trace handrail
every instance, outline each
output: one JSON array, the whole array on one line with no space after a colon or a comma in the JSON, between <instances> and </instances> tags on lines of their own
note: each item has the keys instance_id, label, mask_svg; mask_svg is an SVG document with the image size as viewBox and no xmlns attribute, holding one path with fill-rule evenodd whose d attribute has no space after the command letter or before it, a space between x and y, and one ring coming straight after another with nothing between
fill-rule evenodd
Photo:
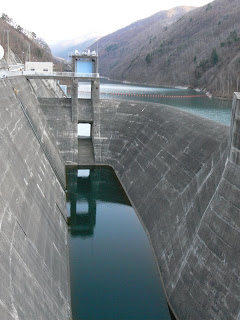
<instances>
[{"instance_id":1,"label":"handrail","mask_svg":"<svg viewBox=\"0 0 240 320\"><path fill-rule=\"evenodd\" d=\"M86 73L66 72L46 72L26 71L12 71L4 70L0 72L0 78L14 77L19 76L29 76L38 78L39 77L49 77L56 78L60 77L73 78L99 78L99 73Z\"/></svg>"}]
</instances>

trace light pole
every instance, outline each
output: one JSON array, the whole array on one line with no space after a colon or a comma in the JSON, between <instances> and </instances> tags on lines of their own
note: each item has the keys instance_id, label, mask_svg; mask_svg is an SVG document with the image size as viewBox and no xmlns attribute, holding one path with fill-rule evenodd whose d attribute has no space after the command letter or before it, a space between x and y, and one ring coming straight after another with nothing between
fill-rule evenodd
<instances>
[{"instance_id":1,"label":"light pole","mask_svg":"<svg viewBox=\"0 0 240 320\"><path fill-rule=\"evenodd\" d=\"M9 65L10 56L9 51L10 50L9 45L9 30L4 29L6 30L3 31L7 33L7 64Z\"/></svg>"}]
</instances>

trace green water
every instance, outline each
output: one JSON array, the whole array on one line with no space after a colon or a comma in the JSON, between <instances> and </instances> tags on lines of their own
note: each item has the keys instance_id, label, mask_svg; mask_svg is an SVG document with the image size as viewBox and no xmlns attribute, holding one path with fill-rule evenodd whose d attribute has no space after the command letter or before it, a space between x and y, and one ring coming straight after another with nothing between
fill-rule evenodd
<instances>
[{"instance_id":1,"label":"green water","mask_svg":"<svg viewBox=\"0 0 240 320\"><path fill-rule=\"evenodd\" d=\"M121 186L112 169L105 167L90 167L90 169L77 167L67 167L67 185L68 191L67 196L68 200L67 204L69 216L69 235L70 257L71 290L72 302L73 320L131 320L170 320L170 316L160 281L156 265L148 239L142 227Z\"/></svg>"},{"instance_id":2,"label":"green water","mask_svg":"<svg viewBox=\"0 0 240 320\"><path fill-rule=\"evenodd\" d=\"M173 106L184 110L210 119L230 126L231 114L232 101L224 100L214 98L210 98L202 92L197 92L191 89L175 88L167 88L151 87L139 86L128 84L118 84L116 83L112 84L107 82L101 81L101 85L100 87L102 99L130 99L163 104Z\"/></svg>"},{"instance_id":3,"label":"green water","mask_svg":"<svg viewBox=\"0 0 240 320\"><path fill-rule=\"evenodd\" d=\"M100 86L100 99L128 99L138 101L143 101L164 104L176 107L195 114L202 116L229 126L231 117L231 110L232 102L227 100L222 100L214 98L210 98L202 92L197 92L191 89L154 87L136 85L117 83L118 82L112 83L110 80L102 79ZM85 83L81 83L79 90L79 97L90 98L90 86Z\"/></svg>"}]
</instances>

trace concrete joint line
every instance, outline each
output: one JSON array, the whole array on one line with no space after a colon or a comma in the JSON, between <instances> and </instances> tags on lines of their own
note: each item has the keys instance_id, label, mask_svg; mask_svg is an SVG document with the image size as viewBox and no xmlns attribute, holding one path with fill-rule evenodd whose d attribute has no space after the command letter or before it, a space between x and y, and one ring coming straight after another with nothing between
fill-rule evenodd
<instances>
[{"instance_id":1,"label":"concrete joint line","mask_svg":"<svg viewBox=\"0 0 240 320\"><path fill-rule=\"evenodd\" d=\"M56 206L60 213L67 225L68 225L68 224L67 220L62 211L56 202L55 201Z\"/></svg>"},{"instance_id":2,"label":"concrete joint line","mask_svg":"<svg viewBox=\"0 0 240 320\"><path fill-rule=\"evenodd\" d=\"M66 190L65 185L65 184L60 177L53 163L49 154L45 148L40 136L38 134L34 127L33 122L31 119L29 114L28 114L26 109L18 96L16 94L16 97L19 102L21 108L31 128L45 155L55 175L63 189L64 190Z\"/></svg>"},{"instance_id":3,"label":"concrete joint line","mask_svg":"<svg viewBox=\"0 0 240 320\"><path fill-rule=\"evenodd\" d=\"M215 191L208 204L200 220L197 229L196 227L195 235L193 239L191 247L188 250L184 257L179 269L179 271L177 279L174 281L175 285L175 287L181 277L182 272L185 267L185 266L187 263L188 258L197 240L197 238L200 239L200 238L198 235L199 230L203 220L204 220L206 213L211 206L212 202L214 198L218 192L219 191L219 187L222 181L226 171L227 165L226 163L222 174L222 178L220 179ZM206 182L206 179L205 180Z\"/></svg>"}]
</instances>

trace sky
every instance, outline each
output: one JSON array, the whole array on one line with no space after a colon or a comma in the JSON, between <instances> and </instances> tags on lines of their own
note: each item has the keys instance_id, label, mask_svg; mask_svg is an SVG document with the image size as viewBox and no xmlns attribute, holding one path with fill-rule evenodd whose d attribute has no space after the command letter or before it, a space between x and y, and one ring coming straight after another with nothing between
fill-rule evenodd
<instances>
[{"instance_id":1,"label":"sky","mask_svg":"<svg viewBox=\"0 0 240 320\"><path fill-rule=\"evenodd\" d=\"M14 0L10 1L1 1L0 8L0 14L5 13L23 28L36 33L38 37L43 39L50 45L68 39L72 39L90 34L102 36L111 33L136 21L147 17L159 11L170 9L174 7L183 5L194 6L202 6L212 1L210 0L149 0L145 1L127 0L116 1L112 0L84 0L72 0L68 1L44 0L37 1L29 0Z\"/></svg>"}]
</instances>

